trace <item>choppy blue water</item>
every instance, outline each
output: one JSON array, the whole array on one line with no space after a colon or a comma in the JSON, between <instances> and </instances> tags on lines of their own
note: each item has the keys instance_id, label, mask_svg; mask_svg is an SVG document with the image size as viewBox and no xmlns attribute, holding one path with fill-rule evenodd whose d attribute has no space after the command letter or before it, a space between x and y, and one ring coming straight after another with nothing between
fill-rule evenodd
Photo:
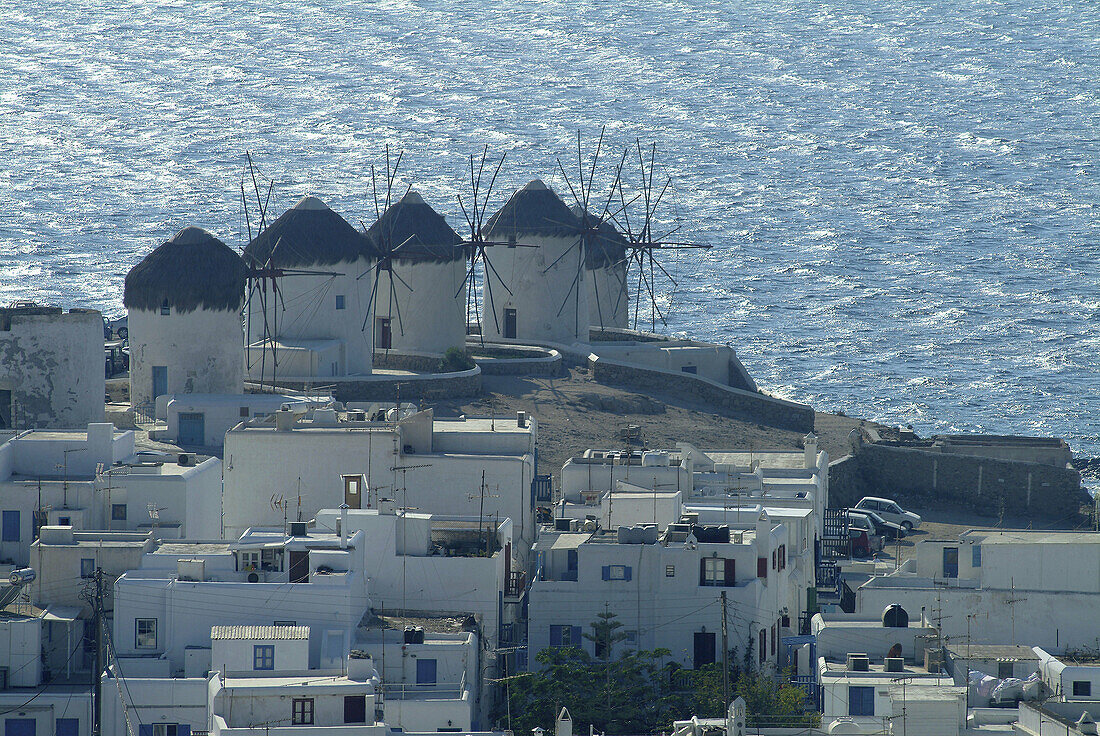
<instances>
[{"instance_id":1,"label":"choppy blue water","mask_svg":"<svg viewBox=\"0 0 1100 736\"><path fill-rule=\"evenodd\" d=\"M561 190L554 159L568 154L578 127L590 137L605 123L616 148L638 138L658 141L677 188L670 198L689 238L712 242L714 250L673 254L666 262L681 286L660 285L672 330L732 343L763 388L816 406L931 431L977 430L1065 435L1080 454L1100 455L1100 288L1094 271L1100 237L1100 5L1092 0L848 0L545 2L343 2L339 0L147 0L128 2L21 0L0 14L0 302L19 297L120 311L122 278L137 258L189 222L207 227L235 246L244 242L238 184L247 148L278 181L276 212L310 190L354 221L373 212L367 173L387 142L407 151L407 177L456 225L465 158L485 144L509 154L504 190L539 175Z\"/></svg>"}]
</instances>

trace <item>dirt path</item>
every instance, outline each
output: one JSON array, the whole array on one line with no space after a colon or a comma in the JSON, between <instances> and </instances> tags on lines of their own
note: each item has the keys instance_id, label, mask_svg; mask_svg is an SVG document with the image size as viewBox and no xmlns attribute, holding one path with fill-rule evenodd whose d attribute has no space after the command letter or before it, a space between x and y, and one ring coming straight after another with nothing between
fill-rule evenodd
<instances>
[{"instance_id":1,"label":"dirt path","mask_svg":"<svg viewBox=\"0 0 1100 736\"><path fill-rule=\"evenodd\" d=\"M537 418L539 430L539 472L548 472L557 477L565 460L590 448L614 448L623 444L619 437L620 430L628 425L641 427L646 446L673 448L676 441L686 441L703 448L770 450L775 449L801 449L803 433L773 428L740 419L734 414L664 393L638 393L596 383L583 368L571 370L568 376L556 377L483 376L483 396L472 399L431 402L439 416L495 414L503 421L514 421L517 411L523 410ZM863 420L819 413L816 423L821 443L833 458L847 453L848 434Z\"/></svg>"}]
</instances>

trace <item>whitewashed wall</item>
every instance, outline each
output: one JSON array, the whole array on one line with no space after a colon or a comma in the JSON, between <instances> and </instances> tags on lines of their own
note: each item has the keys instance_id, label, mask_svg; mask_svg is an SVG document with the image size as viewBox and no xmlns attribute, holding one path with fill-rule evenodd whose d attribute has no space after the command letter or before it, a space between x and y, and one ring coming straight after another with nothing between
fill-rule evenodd
<instances>
[{"instance_id":1,"label":"whitewashed wall","mask_svg":"<svg viewBox=\"0 0 1100 736\"><path fill-rule=\"evenodd\" d=\"M577 237L549 237L519 233L516 241L538 247L518 247L494 246L487 249L488 257L499 275L491 274L494 305L490 306L487 292L482 299L482 331L486 338L495 341L503 340L504 309L513 308L517 311L517 341L564 343L588 342L590 315L582 249L576 246ZM572 247L567 256L557 259ZM495 307L496 317L494 321L492 307Z\"/></svg>"},{"instance_id":2,"label":"whitewashed wall","mask_svg":"<svg viewBox=\"0 0 1100 736\"><path fill-rule=\"evenodd\" d=\"M370 261L362 258L355 261L307 268L339 275L289 276L278 280L282 299L274 299L269 292L267 307L269 328L276 329L276 337L289 340L339 340L345 345L344 368L347 375L365 375L371 373L373 345L372 320L367 319L367 329L363 329L373 281ZM254 294L247 307L250 317L246 322L249 345L262 341L264 336L264 318L260 297ZM251 380L259 380L261 368L254 354L249 374ZM337 309L337 296L344 296L344 309ZM268 358L267 379L270 380L270 352ZM280 367L279 374L290 376L289 372ZM227 391L211 391L211 393L231 393Z\"/></svg>"},{"instance_id":3,"label":"whitewashed wall","mask_svg":"<svg viewBox=\"0 0 1100 736\"><path fill-rule=\"evenodd\" d=\"M627 280L627 265L622 263L615 266L586 270L586 284L588 291L589 313L589 322L592 327L617 328L626 329L632 321L633 311L632 303L628 295ZM642 316L639 312L639 325L642 321Z\"/></svg>"},{"instance_id":4,"label":"whitewashed wall","mask_svg":"<svg viewBox=\"0 0 1100 736\"><path fill-rule=\"evenodd\" d=\"M394 278L393 301L391 305L390 273L383 270L379 279L373 318L391 317L392 350L399 353L405 351L442 354L450 347L464 349L466 332L465 308L466 292L463 283L465 276L466 261L462 259L444 263L429 261L403 261L395 259L393 266L398 278ZM373 280L373 274L362 281Z\"/></svg>"},{"instance_id":5,"label":"whitewashed wall","mask_svg":"<svg viewBox=\"0 0 1100 736\"><path fill-rule=\"evenodd\" d=\"M196 310L189 312L179 312L173 307L170 314L162 315L159 310L128 310L128 323L130 346L130 377L131 405L139 406L153 403L153 366L167 366L167 394L204 393L240 393L243 389L243 336L240 313L230 310Z\"/></svg>"}]
</instances>

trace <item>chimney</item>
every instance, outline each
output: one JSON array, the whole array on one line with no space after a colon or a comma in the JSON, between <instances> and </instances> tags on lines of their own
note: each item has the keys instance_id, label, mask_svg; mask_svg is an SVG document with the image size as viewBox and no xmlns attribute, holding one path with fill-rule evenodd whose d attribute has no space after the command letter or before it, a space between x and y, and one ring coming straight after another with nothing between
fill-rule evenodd
<instances>
[{"instance_id":1,"label":"chimney","mask_svg":"<svg viewBox=\"0 0 1100 736\"><path fill-rule=\"evenodd\" d=\"M557 718L556 725L555 736L573 736L572 731L573 723L569 711L563 706Z\"/></svg>"},{"instance_id":2,"label":"chimney","mask_svg":"<svg viewBox=\"0 0 1100 736\"><path fill-rule=\"evenodd\" d=\"M812 431L804 437L805 458L804 463L805 469L815 469L817 466L818 444L818 438Z\"/></svg>"},{"instance_id":3,"label":"chimney","mask_svg":"<svg viewBox=\"0 0 1100 736\"><path fill-rule=\"evenodd\" d=\"M341 504L340 509L340 516L338 522L338 532L340 540L340 549L347 549L348 534L347 531L347 515L349 506L346 504Z\"/></svg>"},{"instance_id":4,"label":"chimney","mask_svg":"<svg viewBox=\"0 0 1100 736\"><path fill-rule=\"evenodd\" d=\"M106 467L110 467L114 461L113 453L114 435L115 426L111 423L89 423L87 427L87 445L88 451L86 457L80 458L85 453L76 453L69 456L69 474L75 474L80 471L74 468L74 462L78 469L82 463L88 463L92 469L98 463L102 462Z\"/></svg>"},{"instance_id":5,"label":"chimney","mask_svg":"<svg viewBox=\"0 0 1100 736\"><path fill-rule=\"evenodd\" d=\"M293 412L290 411L288 405L284 405L284 408L274 412L276 428L276 431L285 432L291 431L296 418Z\"/></svg>"}]
</instances>

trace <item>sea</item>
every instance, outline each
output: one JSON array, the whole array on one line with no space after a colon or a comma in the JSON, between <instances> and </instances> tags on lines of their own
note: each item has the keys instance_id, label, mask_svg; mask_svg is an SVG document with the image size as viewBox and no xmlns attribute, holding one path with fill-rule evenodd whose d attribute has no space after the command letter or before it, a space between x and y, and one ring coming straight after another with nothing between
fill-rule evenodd
<instances>
[{"instance_id":1,"label":"sea","mask_svg":"<svg viewBox=\"0 0 1100 736\"><path fill-rule=\"evenodd\" d=\"M656 233L712 248L659 252L656 330L730 344L763 389L819 408L913 428L919 433L986 432L1060 436L1081 456L1100 456L1100 167L1100 4L1093 0L499 0L140 0L19 0L0 11L0 303L23 298L120 314L124 275L144 254L189 223L205 227L236 248L249 240L241 192L256 200L245 154L252 153L273 216L307 193L318 195L355 225L374 221L371 167L379 174L403 152L394 189L414 187L462 233L461 195L469 201L469 158L508 154L488 205L491 212L518 186L539 177L568 200L591 170L592 202L604 201L624 152L623 191L641 191L641 157L654 163L656 189L671 181L654 214ZM601 130L606 130L600 159L588 170ZM647 304L638 326L652 327Z\"/></svg>"}]
</instances>

